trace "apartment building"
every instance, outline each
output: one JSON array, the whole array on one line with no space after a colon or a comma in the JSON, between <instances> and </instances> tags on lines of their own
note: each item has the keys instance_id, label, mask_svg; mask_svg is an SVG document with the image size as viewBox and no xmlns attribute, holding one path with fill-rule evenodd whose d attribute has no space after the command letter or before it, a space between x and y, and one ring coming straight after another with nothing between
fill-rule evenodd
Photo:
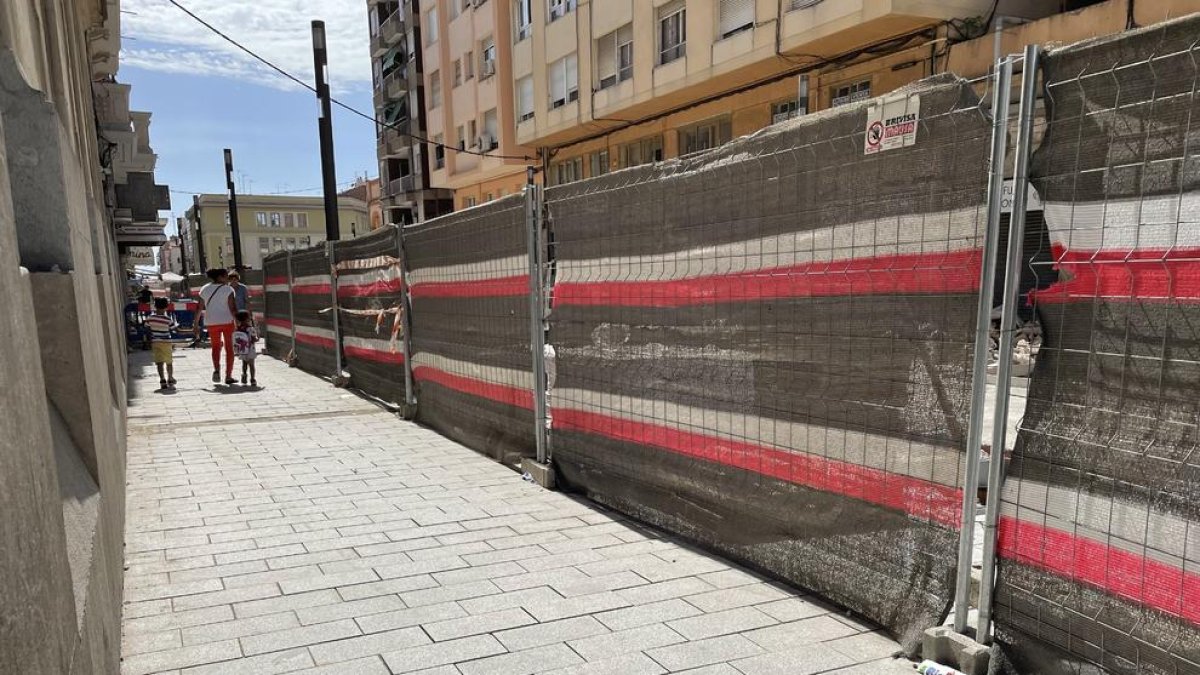
<instances>
[{"instance_id":1,"label":"apartment building","mask_svg":"<svg viewBox=\"0 0 1200 675\"><path fill-rule=\"evenodd\" d=\"M448 190L436 188L432 184L433 147L420 140L427 137L425 110L425 70L423 64L421 6L434 0L368 0L368 11L376 120L383 122L377 125L377 154L380 165L383 219L387 223L410 224L452 211L454 195Z\"/></svg>"},{"instance_id":2,"label":"apartment building","mask_svg":"<svg viewBox=\"0 0 1200 675\"><path fill-rule=\"evenodd\" d=\"M1026 36L1060 42L1124 30L1132 11L1152 22L1193 11L1193 0L1144 0L1133 6L1126 0L957 0L951 3L916 0L527 0L497 0L510 11L517 144L550 151L546 179L549 184L565 183L622 168L698 152L795 116L877 96L947 69L970 78L988 73L997 43L1003 50L1018 51ZM991 28L998 20L1004 30L996 37ZM1069 19L1080 12L1091 19Z\"/></svg>"},{"instance_id":3,"label":"apartment building","mask_svg":"<svg viewBox=\"0 0 1200 675\"><path fill-rule=\"evenodd\" d=\"M325 240L326 228L323 197L277 195L249 195L237 195L239 230L244 266L253 269L262 269L262 258L276 251L303 248ZM185 247L190 256L188 268L199 270L218 266L231 268L234 264L233 239L227 196L223 194L199 194L199 231L203 238L204 262L199 261L196 240L196 208L187 209L181 234L186 242ZM342 239L371 231L370 211L367 202L349 197L338 197L339 226Z\"/></svg>"},{"instance_id":4,"label":"apartment building","mask_svg":"<svg viewBox=\"0 0 1200 675\"><path fill-rule=\"evenodd\" d=\"M455 208L464 208L520 191L526 182L525 170L536 154L516 141L516 93L513 86L514 5L508 0L430 0L422 5L423 47L427 84L426 110L429 137L449 148L434 148L433 185L454 190Z\"/></svg>"}]
</instances>

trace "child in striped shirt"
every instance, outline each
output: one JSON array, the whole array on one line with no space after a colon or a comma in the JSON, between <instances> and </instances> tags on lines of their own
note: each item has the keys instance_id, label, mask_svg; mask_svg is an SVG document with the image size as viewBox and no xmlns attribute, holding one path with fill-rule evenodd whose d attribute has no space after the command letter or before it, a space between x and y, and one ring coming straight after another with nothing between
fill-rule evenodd
<instances>
[{"instance_id":1,"label":"child in striped shirt","mask_svg":"<svg viewBox=\"0 0 1200 675\"><path fill-rule=\"evenodd\" d=\"M166 313L170 303L166 298L160 297L154 300L154 312L143 321L151 334L151 347L154 362L157 368L160 379L160 390L174 389L176 381L173 375L173 345L171 341L172 331L179 326L174 319Z\"/></svg>"}]
</instances>

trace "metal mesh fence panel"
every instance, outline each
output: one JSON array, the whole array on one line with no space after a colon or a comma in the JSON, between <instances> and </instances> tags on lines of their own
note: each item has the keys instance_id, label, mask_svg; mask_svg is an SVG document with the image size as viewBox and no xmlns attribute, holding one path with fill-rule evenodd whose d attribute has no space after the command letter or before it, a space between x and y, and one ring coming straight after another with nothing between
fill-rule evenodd
<instances>
[{"instance_id":1,"label":"metal mesh fence panel","mask_svg":"<svg viewBox=\"0 0 1200 675\"><path fill-rule=\"evenodd\" d=\"M959 483L970 389L975 307L979 283L991 129L977 95L963 82L945 76L904 90L909 112L920 109L914 144L879 152L865 153L872 102L842 107L776 126L706 153L547 190L556 269L549 331L555 354L550 398L553 455L560 480L600 501L734 556L836 601L890 628L912 652L922 630L941 621L951 601L961 494Z\"/></svg>"},{"instance_id":2,"label":"metal mesh fence panel","mask_svg":"<svg viewBox=\"0 0 1200 675\"><path fill-rule=\"evenodd\" d=\"M345 366L350 374L352 386L380 399L397 404L405 402L404 360L402 324L402 293L398 230L392 226L358 238L341 242L337 246L338 299Z\"/></svg>"},{"instance_id":3,"label":"metal mesh fence panel","mask_svg":"<svg viewBox=\"0 0 1200 675\"><path fill-rule=\"evenodd\" d=\"M1031 379L1027 407L1004 486L998 551L1001 558L996 595L997 638L1015 671L1026 672L1200 673L1200 459L1196 458L1200 384L1200 111L1197 100L1200 16L1058 50L1043 59L1048 129L1034 160L1032 179L1043 201L1055 268L1040 269L1056 283L1033 295L1044 338Z\"/></svg>"},{"instance_id":4,"label":"metal mesh fence panel","mask_svg":"<svg viewBox=\"0 0 1200 675\"><path fill-rule=\"evenodd\" d=\"M412 308L412 345L413 373L418 386L418 419L471 448L511 465L534 454L528 266L524 201L521 195L512 196L437 219L405 231L405 253L407 257Z\"/></svg>"},{"instance_id":5,"label":"metal mesh fence panel","mask_svg":"<svg viewBox=\"0 0 1200 675\"><path fill-rule=\"evenodd\" d=\"M276 358L285 359L293 349L290 287L288 268L288 251L270 254L263 262L264 288L264 319L259 323L261 332L266 341L266 353Z\"/></svg>"},{"instance_id":6,"label":"metal mesh fence panel","mask_svg":"<svg viewBox=\"0 0 1200 675\"><path fill-rule=\"evenodd\" d=\"M325 244L321 243L307 249L292 251L292 272L291 287L295 336L295 364L307 372L322 376L332 376L336 368L336 344L333 326L331 271Z\"/></svg>"}]
</instances>

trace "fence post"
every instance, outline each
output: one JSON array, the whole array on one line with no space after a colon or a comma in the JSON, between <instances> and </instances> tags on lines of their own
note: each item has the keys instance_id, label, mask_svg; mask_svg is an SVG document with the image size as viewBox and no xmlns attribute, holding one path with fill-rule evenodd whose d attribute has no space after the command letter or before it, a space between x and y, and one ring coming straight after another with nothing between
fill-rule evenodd
<instances>
[{"instance_id":1,"label":"fence post","mask_svg":"<svg viewBox=\"0 0 1200 675\"><path fill-rule=\"evenodd\" d=\"M335 386L340 386L343 374L342 350L340 328L340 311L338 297L338 279L336 255L336 248L337 242L326 240L327 256L330 268L330 279L332 306L332 324L335 358L335 371L333 375L333 382Z\"/></svg>"},{"instance_id":2,"label":"fence post","mask_svg":"<svg viewBox=\"0 0 1200 675\"><path fill-rule=\"evenodd\" d=\"M1011 382L1012 357L1016 330L1017 308L1027 206L1029 160L1032 150L1033 117L1038 73L1039 49L1038 45L1027 45L1023 57L1022 84L1016 144L1012 209L1010 218L1000 336L997 387L994 414L991 461L988 476L988 498L986 507L977 635L977 642L990 645L993 592L996 558L996 534L1001 498L1001 484L1003 477Z\"/></svg>"},{"instance_id":3,"label":"fence post","mask_svg":"<svg viewBox=\"0 0 1200 675\"><path fill-rule=\"evenodd\" d=\"M288 250L286 254L287 282L287 290L290 332L291 338L291 347L289 351L289 357L295 358L296 342L296 333L294 309L294 297L292 289L293 283L292 251Z\"/></svg>"},{"instance_id":4,"label":"fence post","mask_svg":"<svg viewBox=\"0 0 1200 675\"><path fill-rule=\"evenodd\" d=\"M537 462L544 465L548 461L546 430L547 407L546 402L546 389L543 302L543 292L541 242L542 220L542 189L534 183L532 166L528 171L528 176L525 194L525 209L529 263L531 352L533 367L532 397L534 405L536 454Z\"/></svg>"},{"instance_id":5,"label":"fence post","mask_svg":"<svg viewBox=\"0 0 1200 675\"><path fill-rule=\"evenodd\" d=\"M1012 60L1006 58L996 63L992 84L992 143L987 201L988 207L979 288L972 373L972 389L964 463L964 477L954 605L954 630L959 633L966 633L970 602L971 576L974 541L975 516L986 392L992 303L1001 215L1001 205L1006 162L1009 115L1008 97L1011 88Z\"/></svg>"},{"instance_id":6,"label":"fence post","mask_svg":"<svg viewBox=\"0 0 1200 675\"><path fill-rule=\"evenodd\" d=\"M397 231L399 265L401 285L401 306L400 304L402 338L401 343L404 362L405 394L405 403L410 406L415 405L416 401L414 386L410 334L412 324L410 315L411 307L407 277L407 258L404 243L404 231L403 224L393 224Z\"/></svg>"}]
</instances>

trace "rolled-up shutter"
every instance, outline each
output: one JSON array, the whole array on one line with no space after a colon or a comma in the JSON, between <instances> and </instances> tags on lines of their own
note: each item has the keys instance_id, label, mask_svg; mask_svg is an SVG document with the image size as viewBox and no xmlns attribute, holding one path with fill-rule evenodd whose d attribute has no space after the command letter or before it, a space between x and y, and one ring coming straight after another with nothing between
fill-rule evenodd
<instances>
[{"instance_id":1,"label":"rolled-up shutter","mask_svg":"<svg viewBox=\"0 0 1200 675\"><path fill-rule=\"evenodd\" d=\"M754 0L720 0L720 30L722 37L726 36L752 26L754 22Z\"/></svg>"}]
</instances>

